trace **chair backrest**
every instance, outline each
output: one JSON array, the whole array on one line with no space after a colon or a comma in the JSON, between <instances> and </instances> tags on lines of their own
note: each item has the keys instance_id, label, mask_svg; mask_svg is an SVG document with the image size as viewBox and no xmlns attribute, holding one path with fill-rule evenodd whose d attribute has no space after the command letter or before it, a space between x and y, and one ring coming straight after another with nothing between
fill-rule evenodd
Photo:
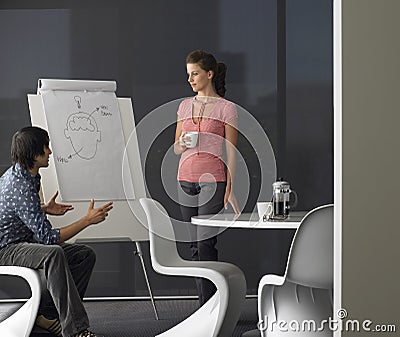
<instances>
[{"instance_id":1,"label":"chair backrest","mask_svg":"<svg viewBox=\"0 0 400 337\"><path fill-rule=\"evenodd\" d=\"M324 205L309 212L303 220L296 233L291 246L286 272L286 278L290 281L306 286L318 288L333 289L333 205Z\"/></svg>"},{"instance_id":2,"label":"chair backrest","mask_svg":"<svg viewBox=\"0 0 400 337\"><path fill-rule=\"evenodd\" d=\"M174 231L168 214L162 205L158 202L149 198L141 198L140 202L146 214L148 222L149 228L150 247L151 259L153 267L156 271L164 273L163 267L173 266L177 262L182 260L177 250Z\"/></svg>"}]
</instances>

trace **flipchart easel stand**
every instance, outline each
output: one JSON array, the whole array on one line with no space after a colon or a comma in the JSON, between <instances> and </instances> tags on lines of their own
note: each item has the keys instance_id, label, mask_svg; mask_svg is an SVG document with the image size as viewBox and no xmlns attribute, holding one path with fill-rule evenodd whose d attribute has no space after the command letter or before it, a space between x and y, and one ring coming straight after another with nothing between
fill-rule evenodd
<instances>
[{"instance_id":1,"label":"flipchart easel stand","mask_svg":"<svg viewBox=\"0 0 400 337\"><path fill-rule=\"evenodd\" d=\"M112 211L105 221L99 225L89 227L77 235L74 239L96 239L94 238L119 239L122 237L126 237L136 243L136 251L133 253L139 257L152 304L156 319L159 319L144 261L140 241L149 241L149 236L146 216L139 203L140 197L146 197L144 181L137 139L135 131L135 124L131 98L117 98L119 108L120 112L124 138L134 187L135 196L135 200L123 200L114 201ZM28 94L28 101L32 125L48 130L42 98L40 94ZM54 158L51 156L48 168L41 170L42 182L42 192L45 200L49 200L54 193L59 190L55 168ZM53 218L49 216L50 221L57 227L62 227L75 221L85 215L89 205L89 201L70 202L74 207L74 211L68 213L61 217ZM68 202L66 199L62 202Z\"/></svg>"}]
</instances>

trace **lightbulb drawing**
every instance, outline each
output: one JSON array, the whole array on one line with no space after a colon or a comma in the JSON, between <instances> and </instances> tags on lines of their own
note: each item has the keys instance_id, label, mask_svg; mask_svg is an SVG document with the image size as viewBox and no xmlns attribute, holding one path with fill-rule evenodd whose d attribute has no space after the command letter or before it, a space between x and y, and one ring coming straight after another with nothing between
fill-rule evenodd
<instances>
[{"instance_id":1,"label":"lightbulb drawing","mask_svg":"<svg viewBox=\"0 0 400 337\"><path fill-rule=\"evenodd\" d=\"M78 109L82 108L81 107L81 97L79 96L74 96L74 99L77 104Z\"/></svg>"}]
</instances>

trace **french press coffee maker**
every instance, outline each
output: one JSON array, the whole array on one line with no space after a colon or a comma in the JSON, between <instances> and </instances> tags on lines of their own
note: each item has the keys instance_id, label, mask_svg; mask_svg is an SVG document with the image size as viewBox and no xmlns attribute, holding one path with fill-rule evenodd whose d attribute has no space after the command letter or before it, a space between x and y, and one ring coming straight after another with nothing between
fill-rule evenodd
<instances>
[{"instance_id":1,"label":"french press coffee maker","mask_svg":"<svg viewBox=\"0 0 400 337\"><path fill-rule=\"evenodd\" d=\"M297 203L297 193L293 190L290 189L290 185L288 182L279 180L273 183L273 197L272 201L273 205L272 219L281 220L286 219L289 214L290 208L296 207ZM292 205L290 205L290 194L293 193L294 197L294 201Z\"/></svg>"}]
</instances>

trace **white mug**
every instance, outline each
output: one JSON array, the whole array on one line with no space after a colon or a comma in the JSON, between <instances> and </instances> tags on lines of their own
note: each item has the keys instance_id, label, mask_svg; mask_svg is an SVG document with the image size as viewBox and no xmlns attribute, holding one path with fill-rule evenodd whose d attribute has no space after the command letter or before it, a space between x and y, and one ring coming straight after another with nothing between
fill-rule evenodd
<instances>
[{"instance_id":1,"label":"white mug","mask_svg":"<svg viewBox=\"0 0 400 337\"><path fill-rule=\"evenodd\" d=\"M259 219L264 221L265 221L271 216L273 209L273 203L271 202L257 202L257 208ZM265 216L265 220L264 220L264 216Z\"/></svg>"},{"instance_id":2,"label":"white mug","mask_svg":"<svg viewBox=\"0 0 400 337\"><path fill-rule=\"evenodd\" d=\"M193 148L197 145L198 137L198 132L188 132L186 133L185 133L183 138L190 138L190 140L186 140L185 143L186 147L189 148Z\"/></svg>"}]
</instances>

